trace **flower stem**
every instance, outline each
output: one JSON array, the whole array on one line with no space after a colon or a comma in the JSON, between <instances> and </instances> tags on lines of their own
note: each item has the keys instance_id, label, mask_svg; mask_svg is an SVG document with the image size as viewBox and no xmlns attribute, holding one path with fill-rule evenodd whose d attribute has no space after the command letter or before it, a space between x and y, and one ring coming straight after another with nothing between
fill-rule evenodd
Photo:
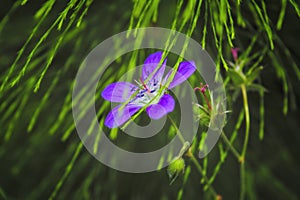
<instances>
[{"instance_id":1,"label":"flower stem","mask_svg":"<svg viewBox=\"0 0 300 200\"><path fill-rule=\"evenodd\" d=\"M245 162L241 162L240 165L240 171L241 187L240 200L244 200L245 198L246 185L245 168Z\"/></svg>"},{"instance_id":2,"label":"flower stem","mask_svg":"<svg viewBox=\"0 0 300 200\"><path fill-rule=\"evenodd\" d=\"M221 133L221 136L229 148L237 159L240 160L241 156L240 154L235 148L227 137L225 133L224 132L223 130Z\"/></svg>"},{"instance_id":3,"label":"flower stem","mask_svg":"<svg viewBox=\"0 0 300 200\"><path fill-rule=\"evenodd\" d=\"M206 183L210 191L214 197L214 199L217 199L218 195L210 183L207 177L203 171L202 167L201 166L198 161L192 153L190 157L191 160L194 164L201 175L203 176Z\"/></svg>"},{"instance_id":4,"label":"flower stem","mask_svg":"<svg viewBox=\"0 0 300 200\"><path fill-rule=\"evenodd\" d=\"M242 152L241 157L241 161L242 163L244 159L246 154L249 137L250 123L250 118L248 102L246 87L244 84L241 87L243 98L244 107L245 113L245 119L246 123L245 132L245 137Z\"/></svg>"},{"instance_id":5,"label":"flower stem","mask_svg":"<svg viewBox=\"0 0 300 200\"><path fill-rule=\"evenodd\" d=\"M177 126L173 119L168 115L167 115L169 120L170 120L173 126L176 130L178 136L182 143L185 144L185 140Z\"/></svg>"},{"instance_id":6,"label":"flower stem","mask_svg":"<svg viewBox=\"0 0 300 200\"><path fill-rule=\"evenodd\" d=\"M208 178L207 177L198 161L191 151L189 149L188 155L196 167L199 172L204 178L205 181L208 186L209 189L211 193L214 197L214 199L218 199L216 198L220 195L218 195L210 183ZM178 128L176 124L173 120L168 114L168 118L176 130L177 134L179 138L183 144L184 145L186 141L185 140L182 134Z\"/></svg>"},{"instance_id":7,"label":"flower stem","mask_svg":"<svg viewBox=\"0 0 300 200\"><path fill-rule=\"evenodd\" d=\"M245 84L242 84L241 87L243 97L243 101L245 113L245 120L246 124L245 129L245 137L242 151L240 159L241 164L240 169L241 187L240 200L246 199L245 198L246 183L245 170L245 159L247 148L249 138L250 122L250 118L248 101L246 88Z\"/></svg>"},{"instance_id":8,"label":"flower stem","mask_svg":"<svg viewBox=\"0 0 300 200\"><path fill-rule=\"evenodd\" d=\"M209 101L205 93L203 93L203 95L209 110L211 110L212 109Z\"/></svg>"}]
</instances>

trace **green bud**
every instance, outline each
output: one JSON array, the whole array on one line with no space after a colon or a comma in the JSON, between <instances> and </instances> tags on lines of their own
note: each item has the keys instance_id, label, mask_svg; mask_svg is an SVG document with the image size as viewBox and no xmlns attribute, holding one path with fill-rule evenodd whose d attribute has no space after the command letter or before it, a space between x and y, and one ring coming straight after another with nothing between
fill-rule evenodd
<instances>
[{"instance_id":1,"label":"green bud","mask_svg":"<svg viewBox=\"0 0 300 200\"><path fill-rule=\"evenodd\" d=\"M170 184L172 184L178 176L179 174L184 172L185 166L184 158L183 160L180 156L179 158L177 158L173 161L172 161L168 167L168 173L169 177L171 180Z\"/></svg>"}]
</instances>

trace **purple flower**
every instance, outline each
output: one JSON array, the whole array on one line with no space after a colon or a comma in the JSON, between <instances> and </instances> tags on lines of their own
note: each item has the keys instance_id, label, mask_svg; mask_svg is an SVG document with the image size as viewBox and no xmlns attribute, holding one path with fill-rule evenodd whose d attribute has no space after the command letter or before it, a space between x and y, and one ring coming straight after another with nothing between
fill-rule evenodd
<instances>
[{"instance_id":1,"label":"purple flower","mask_svg":"<svg viewBox=\"0 0 300 200\"><path fill-rule=\"evenodd\" d=\"M141 82L138 86L128 82L118 82L109 84L102 92L102 97L106 100L113 102L128 102L125 106L121 104L112 109L112 110L107 116L105 120L105 125L110 128L114 128L123 125L133 115L143 107L147 105L146 111L150 118L157 120L159 119L168 113L173 111L175 106L175 102L172 96L168 94L165 94L165 90L161 87L166 84L173 70L170 70L167 75L163 79L166 63L166 59L154 74L153 73L159 64L162 57L162 52L157 52L148 56L144 63L142 70L142 76L140 80ZM173 79L167 89L170 89L180 84L193 74L196 69L195 64L192 60L187 62L181 62ZM160 92L162 88L164 90Z\"/></svg>"}]
</instances>

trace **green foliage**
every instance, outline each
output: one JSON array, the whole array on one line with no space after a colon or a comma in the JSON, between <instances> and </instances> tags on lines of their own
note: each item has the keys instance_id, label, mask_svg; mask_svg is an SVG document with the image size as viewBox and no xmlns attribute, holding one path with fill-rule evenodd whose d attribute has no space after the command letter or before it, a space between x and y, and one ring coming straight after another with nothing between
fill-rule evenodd
<instances>
[{"instance_id":1,"label":"green foliage","mask_svg":"<svg viewBox=\"0 0 300 200\"><path fill-rule=\"evenodd\" d=\"M285 186L286 180L275 175L277 166L287 165L297 169L291 152L295 151L280 139L284 133L280 132L277 138L273 136L272 125L281 124L280 113L289 116L289 110L296 107L299 100L298 86L300 78L299 55L300 49L292 49L287 42L289 37L296 39L287 29L287 18L299 22L300 13L299 4L293 0L283 0L279 3L262 0L241 1L217 0L164 1L160 0L135 0L131 2L118 1L107 3L90 0L80 0L60 1L50 0L36 3L25 0L19 0L14 2L4 1L1 9L0 34L1 53L0 58L0 111L1 115L0 152L0 198L7 199L71 199L116 199L148 197L152 199L199 199L199 195L211 199L237 199L265 199L284 198L297 199L298 188ZM201 92L196 94L202 105L195 105L195 110L201 127L192 144L186 142L179 131L176 117L168 117L168 126L163 137L157 138L153 145L172 139L176 133L181 138L182 150L178 155L164 155L157 166L158 172L143 176L125 175L100 165L84 149L76 134L75 126L72 116L72 103L76 104L81 97L86 104L81 105L87 110L94 106L92 102L88 102L84 90L72 102L72 94L75 75L82 61L89 51L106 38L118 32L148 26L161 26L184 33L199 42L214 58L218 72L222 73L230 109L225 113L230 117L217 145L209 155L201 160L196 155L207 150L204 143L212 112L208 103ZM149 52L135 51L115 61L102 78L104 83L111 83L146 57ZM101 99L101 92L104 86L99 86L95 95L98 120L92 121L87 136L91 133L98 122L102 126L111 104ZM111 140L126 147L135 147L137 143L125 140L123 133L118 128L107 131ZM234 47L240 47L238 59L231 62L230 50ZM282 146L282 154L261 146L265 144ZM93 152L99 152L100 133L93 143ZM177 41L169 39L165 45L168 51ZM172 161L167 170L161 167L164 160ZM199 88L199 79L192 77L190 83ZM297 121L286 125L292 126L291 131L298 131ZM178 58L175 62L174 75L182 58ZM139 120L143 109L131 119ZM128 188L132 180L137 192ZM277 92L276 102L268 96ZM271 128L267 116L272 117L274 112ZM281 193L273 194L272 185ZM83 112L80 117L84 118L87 113ZM279 78L282 84L276 85ZM270 155L272 159L263 160ZM239 167L241 172L234 173ZM294 140L285 139L290 142L298 141ZM168 173L171 180L164 175ZM182 52L188 49L184 46ZM256 186L256 176L259 182Z\"/></svg>"}]
</instances>

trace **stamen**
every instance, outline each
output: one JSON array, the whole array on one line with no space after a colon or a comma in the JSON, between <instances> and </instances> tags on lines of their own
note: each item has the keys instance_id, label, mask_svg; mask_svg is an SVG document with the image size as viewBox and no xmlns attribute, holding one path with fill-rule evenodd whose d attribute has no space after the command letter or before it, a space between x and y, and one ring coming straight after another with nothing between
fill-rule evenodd
<instances>
[{"instance_id":1,"label":"stamen","mask_svg":"<svg viewBox=\"0 0 300 200\"><path fill-rule=\"evenodd\" d=\"M139 82L136 80L134 80L140 88L141 89L143 89L143 85Z\"/></svg>"},{"instance_id":2,"label":"stamen","mask_svg":"<svg viewBox=\"0 0 300 200\"><path fill-rule=\"evenodd\" d=\"M153 82L153 86L156 86L158 84L158 80L154 79Z\"/></svg>"},{"instance_id":3,"label":"stamen","mask_svg":"<svg viewBox=\"0 0 300 200\"><path fill-rule=\"evenodd\" d=\"M144 88L145 89L150 93L150 91L147 87L145 83L143 81L141 77L140 79L140 83L141 81L142 85Z\"/></svg>"}]
</instances>

